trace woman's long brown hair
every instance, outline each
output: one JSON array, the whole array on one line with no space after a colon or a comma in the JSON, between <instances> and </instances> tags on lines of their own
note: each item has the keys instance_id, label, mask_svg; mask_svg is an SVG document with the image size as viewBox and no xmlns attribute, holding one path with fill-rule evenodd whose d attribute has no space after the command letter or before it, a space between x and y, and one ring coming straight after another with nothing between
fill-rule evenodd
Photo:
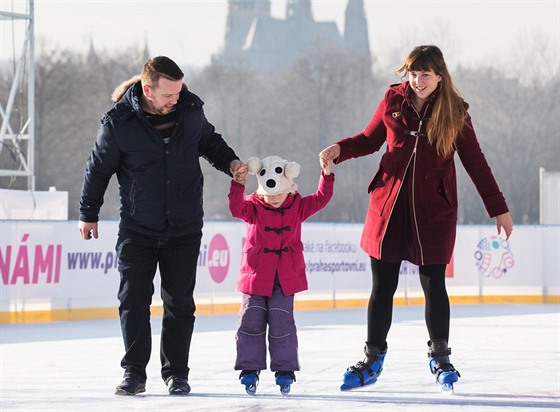
<instances>
[{"instance_id":1,"label":"woman's long brown hair","mask_svg":"<svg viewBox=\"0 0 560 412\"><path fill-rule=\"evenodd\" d=\"M403 79L410 71L425 71L432 70L443 79L439 83L439 94L436 99L430 120L427 127L428 140L430 144L435 145L438 155L445 156L451 154L455 147L455 142L464 125L467 113L463 104L463 100L448 71L442 52L438 47L431 45L416 46L408 56L403 64L396 72L402 74Z\"/></svg>"}]
</instances>

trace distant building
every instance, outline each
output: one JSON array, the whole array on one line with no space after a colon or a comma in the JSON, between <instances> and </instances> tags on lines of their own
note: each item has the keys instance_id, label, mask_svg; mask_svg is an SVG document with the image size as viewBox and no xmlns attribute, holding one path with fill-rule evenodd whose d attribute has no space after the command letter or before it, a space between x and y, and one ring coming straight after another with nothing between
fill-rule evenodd
<instances>
[{"instance_id":1,"label":"distant building","mask_svg":"<svg viewBox=\"0 0 560 412\"><path fill-rule=\"evenodd\" d=\"M229 7L224 47L221 53L213 56L214 61L242 64L258 72L268 72L291 65L315 51L324 51L335 50L356 55L363 55L370 59L367 21L362 0L349 0L346 9L344 35L340 34L335 22L318 22L313 19L310 0L286 0L286 19L277 19L270 16L270 0L229 0Z\"/></svg>"}]
</instances>

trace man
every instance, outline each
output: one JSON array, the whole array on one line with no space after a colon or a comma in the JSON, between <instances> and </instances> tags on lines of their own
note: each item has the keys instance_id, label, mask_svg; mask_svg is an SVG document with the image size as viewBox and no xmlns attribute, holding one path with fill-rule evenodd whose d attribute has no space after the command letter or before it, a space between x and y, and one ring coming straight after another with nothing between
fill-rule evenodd
<instances>
[{"instance_id":1,"label":"man","mask_svg":"<svg viewBox=\"0 0 560 412\"><path fill-rule=\"evenodd\" d=\"M217 169L231 176L244 165L205 117L200 99L189 91L183 81L183 71L170 59L161 55L146 62L141 74L123 83L113 92L114 107L103 116L98 134L85 170L80 205L79 231L83 239L98 238L98 216L110 178L116 172L120 194L120 222L116 249L119 259L120 285L118 293L120 319L125 348L121 364L125 371L123 382L116 387L115 395L134 395L145 391L146 369L151 351L150 306L154 291L153 280L158 264L161 277L161 294L163 301L163 314L160 349L161 375L171 395L184 395L190 393L188 359L195 318L194 287L203 223L202 193L204 183L198 157L204 157Z\"/></svg>"}]
</instances>

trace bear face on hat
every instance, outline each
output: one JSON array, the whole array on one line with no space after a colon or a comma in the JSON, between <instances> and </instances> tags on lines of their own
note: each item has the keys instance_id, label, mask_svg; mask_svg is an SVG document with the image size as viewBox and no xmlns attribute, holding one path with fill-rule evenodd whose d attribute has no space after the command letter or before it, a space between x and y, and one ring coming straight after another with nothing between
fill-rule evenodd
<instances>
[{"instance_id":1,"label":"bear face on hat","mask_svg":"<svg viewBox=\"0 0 560 412\"><path fill-rule=\"evenodd\" d=\"M297 185L292 180L299 175L300 169L300 165L294 162L290 162L277 156L270 156L263 159L252 157L247 160L248 173L257 176L258 184L257 194L264 195L276 195L288 193L295 193L297 189Z\"/></svg>"}]
</instances>

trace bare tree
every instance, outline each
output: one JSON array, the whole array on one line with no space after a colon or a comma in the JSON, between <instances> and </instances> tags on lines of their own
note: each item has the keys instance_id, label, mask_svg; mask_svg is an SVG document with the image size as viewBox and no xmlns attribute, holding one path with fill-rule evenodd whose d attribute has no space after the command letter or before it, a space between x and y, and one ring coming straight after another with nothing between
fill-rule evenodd
<instances>
[{"instance_id":1,"label":"bare tree","mask_svg":"<svg viewBox=\"0 0 560 412\"><path fill-rule=\"evenodd\" d=\"M188 87L205 101L205 115L244 161L250 156L278 155L301 164L303 173L296 179L302 194L314 192L320 168L317 157L320 150L338 139L359 133L366 126L389 84L399 82L393 73L381 68L374 54L373 65L368 56L351 56L323 49L317 50L291 67L267 74L252 72L242 65L216 62L198 72L189 73L185 79ZM532 73L529 77L511 77L491 67L459 68L452 73L467 102L481 146L504 193L516 222L538 223L538 169L560 170L560 75L556 66L550 64L548 48L532 48L532 64L527 60L517 60ZM137 50L124 50L113 54L89 54L86 59L72 52L42 45L36 63L36 155L37 191L53 186L69 192L69 214L71 219L77 218L83 170L95 138L101 114L111 108L110 94L119 83L140 72L144 57ZM363 222L368 202L367 187L376 170L384 147L379 153L335 166L336 180L334 197L324 211L314 216L315 221ZM203 161L206 182L205 207L207 219L230 219L227 203L227 193L230 180ZM462 167L458 166L460 224L488 223L488 217L474 186ZM118 219L118 194L115 178L107 191L101 219ZM10 72L3 69L1 73L0 99L4 105L7 98ZM0 187L24 188L24 182L2 177ZM9 149L0 153L2 165L14 162ZM23 114L26 96L22 93L16 104ZM249 179L247 193L256 188L256 179ZM540 75L543 66L552 68L549 76Z\"/></svg>"}]
</instances>

